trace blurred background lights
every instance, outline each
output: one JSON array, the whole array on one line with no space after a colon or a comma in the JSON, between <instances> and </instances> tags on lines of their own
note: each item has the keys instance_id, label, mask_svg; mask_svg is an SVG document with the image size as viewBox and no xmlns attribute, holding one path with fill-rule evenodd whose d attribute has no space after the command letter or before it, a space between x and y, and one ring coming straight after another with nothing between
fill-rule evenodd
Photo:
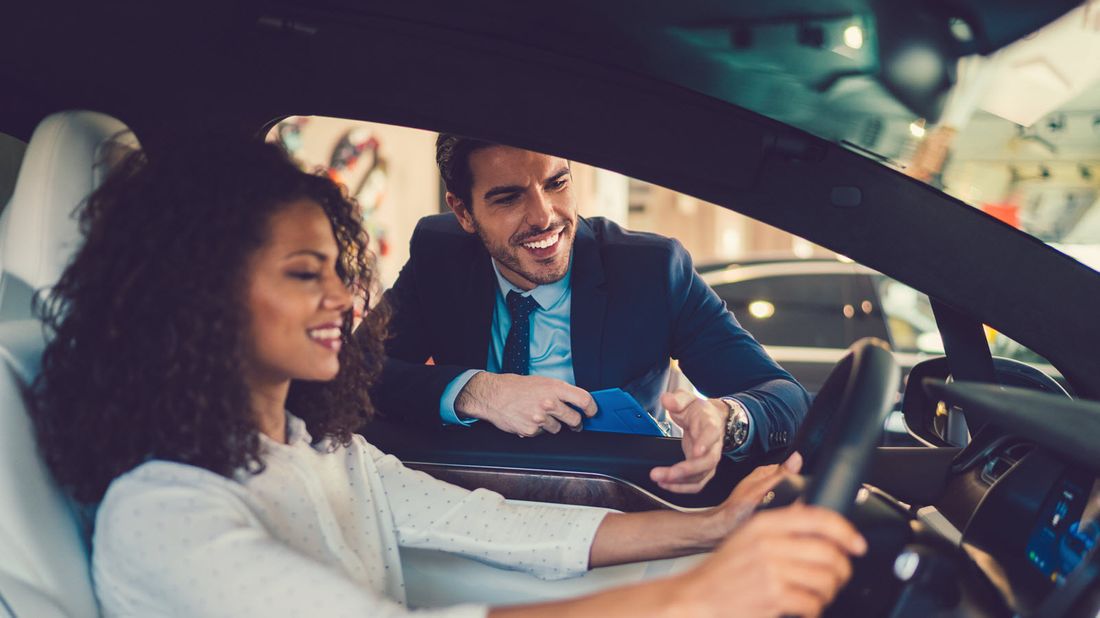
<instances>
[{"instance_id":1,"label":"blurred background lights","mask_svg":"<svg viewBox=\"0 0 1100 618\"><path fill-rule=\"evenodd\" d=\"M864 36L863 29L857 25L851 25L846 28L843 33L844 44L853 49L861 49L864 42Z\"/></svg>"},{"instance_id":2,"label":"blurred background lights","mask_svg":"<svg viewBox=\"0 0 1100 618\"><path fill-rule=\"evenodd\" d=\"M770 302L762 300L749 302L748 308L749 314L758 319L766 319L772 317L775 312L775 306Z\"/></svg>"}]
</instances>

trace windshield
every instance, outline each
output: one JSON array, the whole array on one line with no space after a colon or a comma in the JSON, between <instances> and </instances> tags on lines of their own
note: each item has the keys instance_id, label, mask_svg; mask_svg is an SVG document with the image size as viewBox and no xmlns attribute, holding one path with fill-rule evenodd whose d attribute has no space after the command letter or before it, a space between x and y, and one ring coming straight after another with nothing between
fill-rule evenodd
<instances>
[{"instance_id":1,"label":"windshield","mask_svg":"<svg viewBox=\"0 0 1100 618\"><path fill-rule=\"evenodd\" d=\"M900 4L884 13L853 1L812 4L782 1L768 7L716 9L713 3L697 17L679 17L676 27L634 31L632 43L650 50L646 69L685 86L728 101L848 147L933 186L970 205L1049 244L1093 268L1100 269L1100 212L1097 176L1100 172L1100 51L1100 9L1088 2L1055 19L1064 10L1049 4L1048 20L993 8L973 21L976 34L964 19L950 20L950 36L962 40L1002 37L982 44L990 53L943 59L943 85L936 84L935 58L921 57L904 46L922 27L922 9ZM1029 31L1027 23L1047 23Z\"/></svg>"}]
</instances>

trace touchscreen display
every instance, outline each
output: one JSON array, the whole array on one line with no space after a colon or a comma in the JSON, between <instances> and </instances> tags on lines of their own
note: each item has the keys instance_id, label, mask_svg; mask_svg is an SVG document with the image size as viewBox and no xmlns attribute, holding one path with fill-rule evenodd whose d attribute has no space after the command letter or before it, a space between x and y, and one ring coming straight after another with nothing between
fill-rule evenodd
<instances>
[{"instance_id":1,"label":"touchscreen display","mask_svg":"<svg viewBox=\"0 0 1100 618\"><path fill-rule=\"evenodd\" d=\"M1083 478L1068 476L1061 479L1042 504L1037 522L1029 538L1026 549L1028 560L1053 583L1061 584L1094 545L1100 532L1100 524L1097 517L1100 512L1100 481L1090 482Z\"/></svg>"}]
</instances>

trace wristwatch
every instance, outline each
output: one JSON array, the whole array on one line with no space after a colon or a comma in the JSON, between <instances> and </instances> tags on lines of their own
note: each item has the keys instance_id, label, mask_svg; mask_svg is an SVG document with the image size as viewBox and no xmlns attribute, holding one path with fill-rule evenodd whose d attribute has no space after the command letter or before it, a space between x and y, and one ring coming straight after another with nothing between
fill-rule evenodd
<instances>
[{"instance_id":1,"label":"wristwatch","mask_svg":"<svg viewBox=\"0 0 1100 618\"><path fill-rule=\"evenodd\" d=\"M727 453L736 450L745 444L749 436L749 414L743 405L735 399L726 397L721 399L729 408L730 412L726 422L724 438L723 451Z\"/></svg>"}]
</instances>

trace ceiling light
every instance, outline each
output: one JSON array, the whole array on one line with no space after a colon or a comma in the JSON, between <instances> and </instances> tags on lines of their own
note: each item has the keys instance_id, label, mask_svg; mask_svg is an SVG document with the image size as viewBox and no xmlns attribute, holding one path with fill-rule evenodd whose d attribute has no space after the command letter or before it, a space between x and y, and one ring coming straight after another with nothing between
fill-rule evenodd
<instances>
[{"instance_id":1,"label":"ceiling light","mask_svg":"<svg viewBox=\"0 0 1100 618\"><path fill-rule=\"evenodd\" d=\"M793 254L797 257L803 259L807 259L812 257L814 252L813 244L806 240L799 237L793 237L791 246Z\"/></svg>"},{"instance_id":2,"label":"ceiling light","mask_svg":"<svg viewBox=\"0 0 1100 618\"><path fill-rule=\"evenodd\" d=\"M968 22L961 18L951 18L949 21L949 29L953 37L960 43L971 43L974 39L974 35L973 30Z\"/></svg>"},{"instance_id":3,"label":"ceiling light","mask_svg":"<svg viewBox=\"0 0 1100 618\"><path fill-rule=\"evenodd\" d=\"M846 28L843 33L843 42L849 47L857 50L862 48L864 41L864 34L862 28L857 25L851 25Z\"/></svg>"},{"instance_id":4,"label":"ceiling light","mask_svg":"<svg viewBox=\"0 0 1100 618\"><path fill-rule=\"evenodd\" d=\"M918 119L909 124L909 129L912 136L919 139L924 137L926 133L925 123L925 119Z\"/></svg>"}]
</instances>

